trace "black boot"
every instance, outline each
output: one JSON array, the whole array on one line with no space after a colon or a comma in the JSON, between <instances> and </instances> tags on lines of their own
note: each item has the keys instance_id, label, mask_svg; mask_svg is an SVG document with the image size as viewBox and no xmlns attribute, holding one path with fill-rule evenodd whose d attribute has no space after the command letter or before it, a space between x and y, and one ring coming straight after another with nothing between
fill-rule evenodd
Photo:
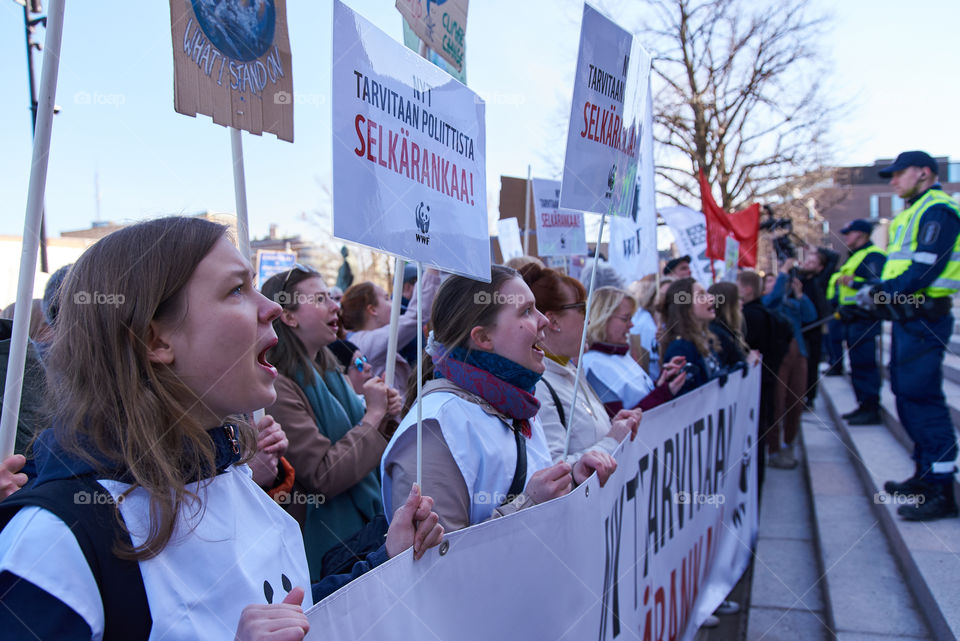
<instances>
[{"instance_id":1,"label":"black boot","mask_svg":"<svg viewBox=\"0 0 960 641\"><path fill-rule=\"evenodd\" d=\"M943 481L927 482L923 491L920 496L923 500L911 505L903 505L898 508L898 514L906 520L913 521L928 521L943 518L954 518L960 514L954 495L952 478Z\"/></svg>"},{"instance_id":2,"label":"black boot","mask_svg":"<svg viewBox=\"0 0 960 641\"><path fill-rule=\"evenodd\" d=\"M901 482L891 481L886 481L884 485L884 491L891 495L898 494L902 495L913 494L917 494L922 492L926 485L921 479L921 471L919 465L915 463L915 470L913 475L909 478Z\"/></svg>"},{"instance_id":3,"label":"black boot","mask_svg":"<svg viewBox=\"0 0 960 641\"><path fill-rule=\"evenodd\" d=\"M843 376L844 374L843 367L842 363L837 363L832 365L825 371L824 376L830 377Z\"/></svg>"},{"instance_id":4,"label":"black boot","mask_svg":"<svg viewBox=\"0 0 960 641\"><path fill-rule=\"evenodd\" d=\"M845 420L849 419L854 416L863 412L865 408L861 403L858 407L851 411L845 413L841 415L841 418Z\"/></svg>"},{"instance_id":5,"label":"black boot","mask_svg":"<svg viewBox=\"0 0 960 641\"><path fill-rule=\"evenodd\" d=\"M877 408L863 407L860 411L846 419L848 424L852 426L882 424L882 418Z\"/></svg>"}]
</instances>

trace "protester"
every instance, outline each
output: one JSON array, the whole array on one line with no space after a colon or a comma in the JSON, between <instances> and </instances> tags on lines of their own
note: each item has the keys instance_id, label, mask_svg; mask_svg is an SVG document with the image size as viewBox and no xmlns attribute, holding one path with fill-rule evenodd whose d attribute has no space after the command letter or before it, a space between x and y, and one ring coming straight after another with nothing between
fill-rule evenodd
<instances>
[{"instance_id":1,"label":"protester","mask_svg":"<svg viewBox=\"0 0 960 641\"><path fill-rule=\"evenodd\" d=\"M373 377L372 368L367 359L355 344L345 339L340 339L330 344L329 348L343 370L353 389L362 399L364 383Z\"/></svg>"},{"instance_id":2,"label":"protester","mask_svg":"<svg viewBox=\"0 0 960 641\"><path fill-rule=\"evenodd\" d=\"M628 333L636 306L635 300L623 290L610 287L603 287L595 291L586 330L586 339L589 349L584 355L583 366L588 381L603 402L608 414L614 416L622 409L650 409L672 399L684 384L686 378L682 371L684 361L680 359L666 363L656 384L629 354Z\"/></svg>"},{"instance_id":3,"label":"protester","mask_svg":"<svg viewBox=\"0 0 960 641\"><path fill-rule=\"evenodd\" d=\"M21 472L26 462L26 457L21 454L12 454L0 462L0 501L21 488L26 484L28 479L27 475Z\"/></svg>"},{"instance_id":4,"label":"protester","mask_svg":"<svg viewBox=\"0 0 960 641\"><path fill-rule=\"evenodd\" d=\"M324 576L323 555L336 545L355 534L383 513L376 467L396 424L394 418L401 411L401 400L397 392L387 387L379 377L370 378L363 386L365 405L359 399L327 347L336 340L338 325L338 304L329 298L326 284L318 272L301 266L273 276L262 287L263 296L281 303L282 311L272 324L279 340L269 348L268 356L279 372L276 382L276 401L266 409L282 426L290 442L288 457L296 473L293 495L287 509L303 526L303 537L311 577L316 581Z\"/></svg>"},{"instance_id":5,"label":"protester","mask_svg":"<svg viewBox=\"0 0 960 641\"><path fill-rule=\"evenodd\" d=\"M391 297L380 287L369 281L351 286L345 293L342 302L342 316L348 339L355 344L367 357L375 375L381 376L385 373L388 343L390 337ZM406 310L399 318L397 329L397 346L402 347L415 339L419 329L417 323L417 304L415 295ZM421 290L424 317L432 304L440 279L439 273L435 270L425 270ZM402 394L406 389L412 367L399 353L395 356L396 362L392 387Z\"/></svg>"},{"instance_id":6,"label":"protester","mask_svg":"<svg viewBox=\"0 0 960 641\"><path fill-rule=\"evenodd\" d=\"M744 338L744 332L738 286L729 282L721 282L709 286L708 293L714 298L715 312L715 318L709 324L709 329L718 340L717 356L721 366L729 370L746 360L748 348Z\"/></svg>"},{"instance_id":7,"label":"protester","mask_svg":"<svg viewBox=\"0 0 960 641\"><path fill-rule=\"evenodd\" d=\"M832 316L833 310L827 298L827 289L838 255L830 249L811 247L807 248L798 276L802 284L803 293L810 299L816 310L816 321L824 321ZM807 374L805 403L808 408L814 408L818 387L819 367L822 357L822 348L826 322L803 332L804 340L808 353L808 370Z\"/></svg>"},{"instance_id":8,"label":"protester","mask_svg":"<svg viewBox=\"0 0 960 641\"><path fill-rule=\"evenodd\" d=\"M341 303L343 295L343 290L336 286L329 288L330 297L334 302Z\"/></svg>"},{"instance_id":9,"label":"protester","mask_svg":"<svg viewBox=\"0 0 960 641\"><path fill-rule=\"evenodd\" d=\"M791 258L785 261L770 293L763 296L763 304L768 310L785 318L792 328L792 338L784 355L777 374L777 386L775 392L775 421L768 435L768 466L782 469L790 469L798 465L792 448L799 432L801 416L804 408L807 376L807 351L801 328L816 319L816 309L810 300L803 294L801 281L792 275L796 260ZM781 436L785 447L781 448Z\"/></svg>"},{"instance_id":10,"label":"protester","mask_svg":"<svg viewBox=\"0 0 960 641\"><path fill-rule=\"evenodd\" d=\"M404 314L408 308L416 289L416 285L418 278L418 270L415 264L407 263L404 268L403 273L402 293L400 309L400 313ZM406 345L398 345L398 351L407 362L411 368L415 368L419 355L416 338L409 341ZM429 312L429 307L425 307L424 312L425 317Z\"/></svg>"},{"instance_id":11,"label":"protester","mask_svg":"<svg viewBox=\"0 0 960 641\"><path fill-rule=\"evenodd\" d=\"M705 291L701 285L692 278L683 278L671 283L661 303L660 314L662 319L661 342L661 351L666 362L681 356L685 361L686 381L677 394L686 393L704 384L724 372L716 354L717 340L709 330L709 324L716 316L713 297Z\"/></svg>"},{"instance_id":12,"label":"protester","mask_svg":"<svg viewBox=\"0 0 960 641\"><path fill-rule=\"evenodd\" d=\"M684 279L692 277L692 271L690 266L691 262L691 256L686 255L669 260L666 264L663 270L663 275L668 276L674 279Z\"/></svg>"},{"instance_id":13,"label":"protester","mask_svg":"<svg viewBox=\"0 0 960 641\"><path fill-rule=\"evenodd\" d=\"M583 285L588 288L591 286L591 281L594 268L596 267L596 278L593 287L595 290L603 287L614 287L620 289L624 289L625 285L623 277L601 256L598 258L591 257L586 260L578 278Z\"/></svg>"},{"instance_id":14,"label":"protester","mask_svg":"<svg viewBox=\"0 0 960 641\"><path fill-rule=\"evenodd\" d=\"M630 334L632 350L638 362L653 380L658 379L660 374L660 366L658 346L658 327L655 316L657 293L656 279L654 274L650 274L631 284L628 291L637 302L637 309L633 316Z\"/></svg>"},{"instance_id":15,"label":"protester","mask_svg":"<svg viewBox=\"0 0 960 641\"><path fill-rule=\"evenodd\" d=\"M538 258L534 256L524 255L508 259L505 263L506 266L516 270L521 269L524 265L533 264L545 269L545 264Z\"/></svg>"},{"instance_id":16,"label":"protester","mask_svg":"<svg viewBox=\"0 0 960 641\"><path fill-rule=\"evenodd\" d=\"M546 317L548 323L543 341L545 356L543 377L536 385L535 394L541 405L537 416L541 423L554 461L562 459L573 464L588 450L599 450L612 454L627 435L634 439L643 413L639 410L622 410L610 419L602 402L580 370L576 413L572 410L574 387L577 376L576 362L584 329L586 292L580 281L554 270L529 264L519 271L535 297L537 309ZM570 431L568 456L563 459L566 445L568 422Z\"/></svg>"},{"instance_id":17,"label":"protester","mask_svg":"<svg viewBox=\"0 0 960 641\"><path fill-rule=\"evenodd\" d=\"M532 393L544 370L542 344L546 318L536 310L531 291L513 268L494 265L490 284L458 276L448 278L438 291L431 315L432 331L423 363L423 395L417 399L415 382L411 383L407 404L411 407L390 442L382 460L383 498L387 512L403 498L403 490L417 474L417 404L422 415L422 486L434 497L434 507L446 532L459 529L567 494L595 470L602 485L617 466L613 458L604 452L588 451L572 466L564 461L553 464L537 413L540 405Z\"/></svg>"},{"instance_id":18,"label":"protester","mask_svg":"<svg viewBox=\"0 0 960 641\"><path fill-rule=\"evenodd\" d=\"M270 325L280 308L254 291L250 266L225 235L226 227L195 218L166 218L131 226L104 237L81 256L64 283L58 327L49 355L53 426L37 437L37 478L0 503L0 594L0 627L7 638L80 639L213 638L260 639L266 628L288 639L301 639L309 627L300 606L308 586L308 570L298 527L252 480L244 464L253 455L254 433L238 416L273 402L275 371L263 355L276 339ZM424 496L414 510L404 511L389 549L415 541L421 546L438 540L438 526L430 516L421 528L412 521L429 505ZM85 291L114 292L129 302L116 305L77 305L75 295Z\"/></svg>"}]
</instances>

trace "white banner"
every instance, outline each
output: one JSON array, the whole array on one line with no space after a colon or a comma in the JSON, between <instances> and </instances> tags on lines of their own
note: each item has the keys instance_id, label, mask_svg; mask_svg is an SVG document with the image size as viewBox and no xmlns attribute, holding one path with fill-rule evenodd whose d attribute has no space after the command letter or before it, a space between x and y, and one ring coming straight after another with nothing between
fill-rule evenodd
<instances>
[{"instance_id":1,"label":"white banner","mask_svg":"<svg viewBox=\"0 0 960 641\"><path fill-rule=\"evenodd\" d=\"M559 210L559 199L561 188L560 181L533 178L532 183L538 254L542 257L552 256L583 255L587 253L587 243L585 233L583 214L579 211Z\"/></svg>"},{"instance_id":2,"label":"white banner","mask_svg":"<svg viewBox=\"0 0 960 641\"><path fill-rule=\"evenodd\" d=\"M683 206L662 208L659 212L673 234L680 255L690 255L692 260L690 265L693 277L706 288L712 283L712 278L709 259L705 256L706 246L706 219L703 213Z\"/></svg>"},{"instance_id":3,"label":"white banner","mask_svg":"<svg viewBox=\"0 0 960 641\"><path fill-rule=\"evenodd\" d=\"M333 163L335 236L431 266L483 280L490 280L490 261L486 203L484 103L476 94L424 59L391 38L337 0L334 4L333 41Z\"/></svg>"},{"instance_id":4,"label":"white banner","mask_svg":"<svg viewBox=\"0 0 960 641\"><path fill-rule=\"evenodd\" d=\"M444 536L446 541L415 563L409 550L344 587L309 611L310 639L339 639L487 641L491 639L692 639L698 626L728 594L748 565L757 531L756 449L760 369L754 366L746 378L736 372L721 389L717 380L645 414L637 440L625 442L617 454L618 470L601 489L594 476L568 496Z\"/></svg>"},{"instance_id":5,"label":"white banner","mask_svg":"<svg viewBox=\"0 0 960 641\"><path fill-rule=\"evenodd\" d=\"M497 220L498 240L503 261L505 262L513 258L519 257L523 255L523 251L518 222L516 218L512 218L501 219Z\"/></svg>"},{"instance_id":6,"label":"white banner","mask_svg":"<svg viewBox=\"0 0 960 641\"><path fill-rule=\"evenodd\" d=\"M739 242L731 236L727 236L725 250L724 271L721 280L727 282L736 282L738 268L739 252Z\"/></svg>"},{"instance_id":7,"label":"white banner","mask_svg":"<svg viewBox=\"0 0 960 641\"><path fill-rule=\"evenodd\" d=\"M632 35L589 5L585 3L581 27L580 40L565 158L560 206L566 209L625 216L631 215L637 174L637 157L650 70L650 56Z\"/></svg>"},{"instance_id":8,"label":"white banner","mask_svg":"<svg viewBox=\"0 0 960 641\"><path fill-rule=\"evenodd\" d=\"M658 270L659 258L657 247L657 217L655 205L655 165L653 153L652 95L651 97L648 75L648 87L646 97L638 162L638 178L635 204L631 217L616 217L611 220L611 231L609 247L609 262L628 284Z\"/></svg>"}]
</instances>

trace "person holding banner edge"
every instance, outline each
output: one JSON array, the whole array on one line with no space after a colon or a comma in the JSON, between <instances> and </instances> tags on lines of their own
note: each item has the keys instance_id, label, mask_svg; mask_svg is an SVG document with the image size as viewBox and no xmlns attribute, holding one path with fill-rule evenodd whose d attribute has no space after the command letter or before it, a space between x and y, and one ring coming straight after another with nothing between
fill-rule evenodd
<instances>
[{"instance_id":1,"label":"person holding banner edge","mask_svg":"<svg viewBox=\"0 0 960 641\"><path fill-rule=\"evenodd\" d=\"M536 385L535 394L541 405L538 415L548 442L552 459L556 461L563 457L567 426L571 420L570 450L565 460L573 465L587 450L598 450L612 454L626 437L635 438L642 416L642 410L621 409L611 420L602 401L586 381L584 373L579 371L581 392L575 416L571 418L574 382L578 374L578 369L574 362L579 354L579 345L584 326L586 290L579 281L554 270L533 265L526 265L519 271L535 296L537 309L547 318L548 324L543 342L545 355L543 377Z\"/></svg>"},{"instance_id":2,"label":"person holding banner edge","mask_svg":"<svg viewBox=\"0 0 960 641\"><path fill-rule=\"evenodd\" d=\"M544 369L542 344L546 318L536 310L533 294L514 269L494 264L490 284L454 275L442 284L434 301L430 323L432 330L423 359L423 393L418 400L413 381L407 396L408 411L387 447L380 466L386 514L403 498L403 489L416 475L416 444L417 404L421 404L423 433L423 486L429 491L445 531L456 530L567 494L576 485L596 471L602 485L617 467L610 454L590 450L572 466L563 461L552 465L549 449L537 414L540 404L532 392Z\"/></svg>"}]
</instances>

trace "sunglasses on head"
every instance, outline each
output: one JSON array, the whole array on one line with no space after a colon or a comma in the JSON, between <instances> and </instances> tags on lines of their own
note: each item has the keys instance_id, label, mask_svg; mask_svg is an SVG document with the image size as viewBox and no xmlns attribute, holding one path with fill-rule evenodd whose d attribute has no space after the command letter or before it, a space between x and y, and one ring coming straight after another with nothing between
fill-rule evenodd
<instances>
[{"instance_id":1,"label":"sunglasses on head","mask_svg":"<svg viewBox=\"0 0 960 641\"><path fill-rule=\"evenodd\" d=\"M586 307L586 302L584 301L579 302L562 305L557 308L559 312L560 311L570 309L574 309L578 310L585 311Z\"/></svg>"},{"instance_id":2,"label":"sunglasses on head","mask_svg":"<svg viewBox=\"0 0 960 641\"><path fill-rule=\"evenodd\" d=\"M296 272L313 275L319 275L319 272L313 268L296 262L286 273L280 287L280 291L285 291L288 283L292 275Z\"/></svg>"}]
</instances>

